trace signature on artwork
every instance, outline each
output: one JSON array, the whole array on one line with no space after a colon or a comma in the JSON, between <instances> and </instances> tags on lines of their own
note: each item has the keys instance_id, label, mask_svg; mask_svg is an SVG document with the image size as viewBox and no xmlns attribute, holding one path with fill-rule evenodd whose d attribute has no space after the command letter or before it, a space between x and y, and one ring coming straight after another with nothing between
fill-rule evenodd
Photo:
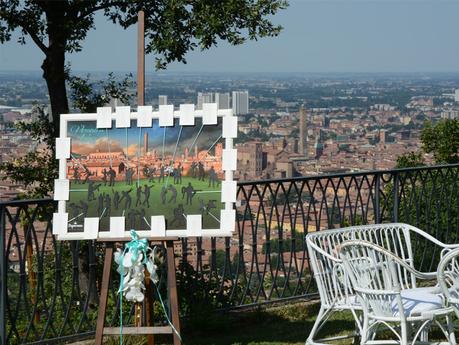
<instances>
[{"instance_id":1,"label":"signature on artwork","mask_svg":"<svg viewBox=\"0 0 459 345\"><path fill-rule=\"evenodd\" d=\"M68 131L71 136L77 136L81 138L83 137L92 136L99 133L99 130L96 128L92 126L94 125L89 126L86 124L76 124L72 126L71 125Z\"/></svg>"}]
</instances>

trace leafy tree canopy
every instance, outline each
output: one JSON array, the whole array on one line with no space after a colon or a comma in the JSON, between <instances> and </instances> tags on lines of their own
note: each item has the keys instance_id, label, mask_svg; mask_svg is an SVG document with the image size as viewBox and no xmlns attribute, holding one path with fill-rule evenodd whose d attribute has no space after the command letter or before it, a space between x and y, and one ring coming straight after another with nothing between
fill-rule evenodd
<instances>
[{"instance_id":1,"label":"leafy tree canopy","mask_svg":"<svg viewBox=\"0 0 459 345\"><path fill-rule=\"evenodd\" d=\"M437 164L438 163L446 163L448 164L459 163L459 120L453 119L444 119L434 125L430 122L426 122L422 131L421 138L423 150L427 153L432 153Z\"/></svg>"},{"instance_id":2,"label":"leafy tree canopy","mask_svg":"<svg viewBox=\"0 0 459 345\"><path fill-rule=\"evenodd\" d=\"M41 107L35 107L33 112L36 117L33 121L21 121L15 124L18 131L29 136L35 143L35 147L24 155L2 163L0 163L0 172L7 172L1 178L5 180L8 179L20 183L26 188L27 192L19 197L33 198L46 196L52 189L57 170L58 163L53 154L54 144L54 139L48 135L52 130L52 125L46 112Z\"/></svg>"},{"instance_id":3,"label":"leafy tree canopy","mask_svg":"<svg viewBox=\"0 0 459 345\"><path fill-rule=\"evenodd\" d=\"M120 81L115 80L113 73L109 73L106 80L97 82L91 82L89 74L85 77L71 76L69 77L70 97L73 107L78 109L82 112L87 113L94 113L97 111L97 107L101 107L109 103L113 99L117 99L124 104L129 104L132 97L128 90L134 85L130 74Z\"/></svg>"},{"instance_id":4,"label":"leafy tree canopy","mask_svg":"<svg viewBox=\"0 0 459 345\"><path fill-rule=\"evenodd\" d=\"M396 166L396 168L410 168L423 166L425 165L425 161L423 157L423 153L421 152L410 152L408 153L397 157Z\"/></svg>"}]
</instances>

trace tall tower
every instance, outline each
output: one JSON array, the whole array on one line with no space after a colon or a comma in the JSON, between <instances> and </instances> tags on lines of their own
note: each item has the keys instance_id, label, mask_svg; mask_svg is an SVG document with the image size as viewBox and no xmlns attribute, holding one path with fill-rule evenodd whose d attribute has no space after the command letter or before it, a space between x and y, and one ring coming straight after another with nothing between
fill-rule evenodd
<instances>
[{"instance_id":1,"label":"tall tower","mask_svg":"<svg viewBox=\"0 0 459 345\"><path fill-rule=\"evenodd\" d=\"M233 113L236 115L244 115L248 114L249 110L249 96L248 91L233 91L232 94L232 105Z\"/></svg>"},{"instance_id":2,"label":"tall tower","mask_svg":"<svg viewBox=\"0 0 459 345\"><path fill-rule=\"evenodd\" d=\"M148 134L146 131L144 134L143 141L144 154L145 156L148 152Z\"/></svg>"},{"instance_id":3,"label":"tall tower","mask_svg":"<svg viewBox=\"0 0 459 345\"><path fill-rule=\"evenodd\" d=\"M158 97L158 101L159 105L167 105L168 99L167 100L167 95L159 95Z\"/></svg>"},{"instance_id":4,"label":"tall tower","mask_svg":"<svg viewBox=\"0 0 459 345\"><path fill-rule=\"evenodd\" d=\"M308 141L307 134L307 121L306 116L303 105L300 107L299 114L299 122L300 126L299 131L300 136L299 145L299 153L305 156L306 158L308 154L307 139Z\"/></svg>"},{"instance_id":5,"label":"tall tower","mask_svg":"<svg viewBox=\"0 0 459 345\"><path fill-rule=\"evenodd\" d=\"M218 104L218 108L221 109L229 109L230 107L230 94L228 93L215 93L215 102Z\"/></svg>"},{"instance_id":6,"label":"tall tower","mask_svg":"<svg viewBox=\"0 0 459 345\"><path fill-rule=\"evenodd\" d=\"M203 104L206 103L212 103L213 101L213 94L208 92L198 92L197 100L197 104L196 108L199 110L202 110L203 108Z\"/></svg>"}]
</instances>

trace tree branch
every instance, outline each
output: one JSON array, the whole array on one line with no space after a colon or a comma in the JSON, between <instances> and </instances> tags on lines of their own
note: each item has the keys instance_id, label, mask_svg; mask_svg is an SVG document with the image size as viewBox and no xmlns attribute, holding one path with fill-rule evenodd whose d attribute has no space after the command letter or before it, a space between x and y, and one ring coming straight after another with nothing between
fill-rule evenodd
<instances>
[{"instance_id":1,"label":"tree branch","mask_svg":"<svg viewBox=\"0 0 459 345\"><path fill-rule=\"evenodd\" d=\"M27 33L32 39L34 42L43 53L46 54L48 53L48 48L40 39L37 34L34 33L29 30L28 28L21 25L21 26Z\"/></svg>"},{"instance_id":2,"label":"tree branch","mask_svg":"<svg viewBox=\"0 0 459 345\"><path fill-rule=\"evenodd\" d=\"M106 9L111 7L122 6L120 5L124 5L127 3L124 1L110 1L106 3L101 5L90 8L86 11L82 11L79 17L82 18L86 17L86 16L96 12L100 10Z\"/></svg>"}]
</instances>

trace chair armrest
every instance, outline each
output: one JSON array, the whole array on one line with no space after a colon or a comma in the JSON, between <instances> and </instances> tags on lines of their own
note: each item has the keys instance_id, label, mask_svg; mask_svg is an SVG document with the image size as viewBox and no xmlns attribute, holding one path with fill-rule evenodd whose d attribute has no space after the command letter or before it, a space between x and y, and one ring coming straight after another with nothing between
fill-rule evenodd
<instances>
[{"instance_id":1,"label":"chair armrest","mask_svg":"<svg viewBox=\"0 0 459 345\"><path fill-rule=\"evenodd\" d=\"M416 278L426 280L434 279L438 276L436 272L421 272L412 267L399 257L393 253L380 246L370 242L361 240L350 240L344 242L340 249L343 247L350 245L359 245L365 247L371 248L376 251L381 253L386 256L392 259L396 264L401 266L409 272L413 274Z\"/></svg>"},{"instance_id":2,"label":"chair armrest","mask_svg":"<svg viewBox=\"0 0 459 345\"><path fill-rule=\"evenodd\" d=\"M396 224L402 225L408 228L408 230L412 231L428 240L437 245L449 251L459 247L459 243L451 244L447 244L442 242L436 238L422 230L418 228L408 224L400 223L393 223Z\"/></svg>"}]
</instances>

